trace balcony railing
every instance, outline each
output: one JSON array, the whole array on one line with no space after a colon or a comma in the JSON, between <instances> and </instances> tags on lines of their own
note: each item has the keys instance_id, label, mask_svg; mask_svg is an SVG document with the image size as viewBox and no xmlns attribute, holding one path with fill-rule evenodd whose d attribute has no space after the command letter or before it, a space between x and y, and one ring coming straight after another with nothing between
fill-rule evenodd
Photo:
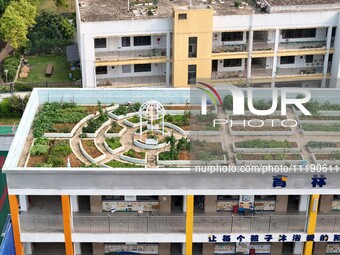
<instances>
[{"instance_id":1,"label":"balcony railing","mask_svg":"<svg viewBox=\"0 0 340 255\"><path fill-rule=\"evenodd\" d=\"M279 51L282 50L307 50L318 49L322 48L326 49L326 41L319 41L317 42L294 42L280 43L279 46Z\"/></svg>"},{"instance_id":2,"label":"balcony railing","mask_svg":"<svg viewBox=\"0 0 340 255\"><path fill-rule=\"evenodd\" d=\"M185 233L185 215L173 216L113 216L109 215L101 216L81 216L77 215L73 217L74 233L164 233L168 234L173 233ZM252 232L256 233L299 232L304 232L307 218L303 215L263 215L259 216L194 216L194 233L245 233ZM20 215L20 223L22 232L63 232L62 216L56 215Z\"/></svg>"},{"instance_id":3,"label":"balcony railing","mask_svg":"<svg viewBox=\"0 0 340 255\"><path fill-rule=\"evenodd\" d=\"M340 215L319 215L317 218L316 232L322 232L335 233L340 231Z\"/></svg>"},{"instance_id":4,"label":"balcony railing","mask_svg":"<svg viewBox=\"0 0 340 255\"><path fill-rule=\"evenodd\" d=\"M114 51L100 52L96 52L95 55L96 61L100 62L107 61L129 60L133 60L147 58L154 58L165 57L166 55L166 49L152 49L148 50L130 50Z\"/></svg>"},{"instance_id":5,"label":"balcony railing","mask_svg":"<svg viewBox=\"0 0 340 255\"><path fill-rule=\"evenodd\" d=\"M24 232L54 232L52 233L59 232L63 232L63 220L61 215L32 215L27 214L23 215L20 215L20 223L21 231Z\"/></svg>"},{"instance_id":6,"label":"balcony railing","mask_svg":"<svg viewBox=\"0 0 340 255\"><path fill-rule=\"evenodd\" d=\"M100 79L102 78L97 78L97 87L111 87L109 86L116 87L133 87L145 85L165 85L166 83L166 76L164 75L154 75L152 76L138 76L110 78L106 78Z\"/></svg>"}]
</instances>

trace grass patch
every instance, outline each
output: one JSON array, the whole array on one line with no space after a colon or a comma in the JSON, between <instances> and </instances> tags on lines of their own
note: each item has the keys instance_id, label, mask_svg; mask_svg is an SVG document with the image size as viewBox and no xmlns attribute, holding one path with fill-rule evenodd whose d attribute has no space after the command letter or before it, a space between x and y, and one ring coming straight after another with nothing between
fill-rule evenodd
<instances>
[{"instance_id":1,"label":"grass patch","mask_svg":"<svg viewBox=\"0 0 340 255\"><path fill-rule=\"evenodd\" d=\"M19 81L26 82L65 82L69 81L70 68L65 55L60 55L58 56L33 56L27 57L29 63L31 68L30 69L29 75L27 79L22 79ZM53 64L53 71L51 76L49 78L45 75L47 64Z\"/></svg>"},{"instance_id":2,"label":"grass patch","mask_svg":"<svg viewBox=\"0 0 340 255\"><path fill-rule=\"evenodd\" d=\"M53 0L39 0L39 4L38 9L39 11L43 10L48 11L53 11L57 12L57 8L55 5ZM69 0L67 0L68 6L69 7L63 8L59 8L59 13L74 12L75 12L75 1Z\"/></svg>"},{"instance_id":3,"label":"grass patch","mask_svg":"<svg viewBox=\"0 0 340 255\"><path fill-rule=\"evenodd\" d=\"M18 125L20 121L20 118L0 118L0 125Z\"/></svg>"}]
</instances>

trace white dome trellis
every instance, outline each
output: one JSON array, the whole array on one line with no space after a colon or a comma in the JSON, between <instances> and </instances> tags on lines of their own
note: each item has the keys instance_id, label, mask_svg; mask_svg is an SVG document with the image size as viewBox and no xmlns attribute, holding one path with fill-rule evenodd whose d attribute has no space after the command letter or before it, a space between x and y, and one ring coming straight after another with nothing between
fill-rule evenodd
<instances>
[{"instance_id":1,"label":"white dome trellis","mask_svg":"<svg viewBox=\"0 0 340 255\"><path fill-rule=\"evenodd\" d=\"M163 106L160 102L156 101L148 101L144 103L143 103L140 108L139 111L139 116L144 119L152 121L153 120L157 120L163 118L166 112Z\"/></svg>"},{"instance_id":2,"label":"white dome trellis","mask_svg":"<svg viewBox=\"0 0 340 255\"><path fill-rule=\"evenodd\" d=\"M164 117L166 113L166 111L161 103L157 101L152 100L146 102L142 104L139 110L140 124L140 140L142 137L142 125L143 119L148 121L147 128L153 131L154 129L158 130L158 124L155 124L154 121L161 120L162 120L162 134L164 137Z\"/></svg>"}]
</instances>

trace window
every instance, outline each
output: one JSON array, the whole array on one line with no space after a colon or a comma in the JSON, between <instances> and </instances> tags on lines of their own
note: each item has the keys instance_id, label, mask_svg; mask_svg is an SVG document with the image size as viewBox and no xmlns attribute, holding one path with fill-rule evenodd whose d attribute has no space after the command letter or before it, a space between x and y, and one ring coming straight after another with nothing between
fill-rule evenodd
<instances>
[{"instance_id":1,"label":"window","mask_svg":"<svg viewBox=\"0 0 340 255\"><path fill-rule=\"evenodd\" d=\"M222 32L222 41L243 41L243 32Z\"/></svg>"},{"instance_id":2,"label":"window","mask_svg":"<svg viewBox=\"0 0 340 255\"><path fill-rule=\"evenodd\" d=\"M103 196L103 198L102 196L103 200L111 200L124 201L124 196Z\"/></svg>"},{"instance_id":3,"label":"window","mask_svg":"<svg viewBox=\"0 0 340 255\"><path fill-rule=\"evenodd\" d=\"M188 65L188 84L196 84L196 65Z\"/></svg>"},{"instance_id":4,"label":"window","mask_svg":"<svg viewBox=\"0 0 340 255\"><path fill-rule=\"evenodd\" d=\"M122 68L122 73L131 73L131 65L123 65Z\"/></svg>"},{"instance_id":5,"label":"window","mask_svg":"<svg viewBox=\"0 0 340 255\"><path fill-rule=\"evenodd\" d=\"M242 66L242 59L225 59L223 62L223 67L237 67Z\"/></svg>"},{"instance_id":6,"label":"window","mask_svg":"<svg viewBox=\"0 0 340 255\"><path fill-rule=\"evenodd\" d=\"M283 56L285 57L281 57L280 60L280 64L294 64L295 62L295 56Z\"/></svg>"},{"instance_id":7,"label":"window","mask_svg":"<svg viewBox=\"0 0 340 255\"><path fill-rule=\"evenodd\" d=\"M316 29L297 29L295 30L283 30L282 34L282 38L285 39L303 38L311 38L316 37Z\"/></svg>"},{"instance_id":8,"label":"window","mask_svg":"<svg viewBox=\"0 0 340 255\"><path fill-rule=\"evenodd\" d=\"M130 45L130 37L122 37L122 47L129 47Z\"/></svg>"},{"instance_id":9,"label":"window","mask_svg":"<svg viewBox=\"0 0 340 255\"><path fill-rule=\"evenodd\" d=\"M333 27L332 30L332 35L330 36L335 37L337 28L335 27Z\"/></svg>"},{"instance_id":10,"label":"window","mask_svg":"<svg viewBox=\"0 0 340 255\"><path fill-rule=\"evenodd\" d=\"M327 61L332 62L333 58L333 54L329 54L329 60Z\"/></svg>"},{"instance_id":11,"label":"window","mask_svg":"<svg viewBox=\"0 0 340 255\"><path fill-rule=\"evenodd\" d=\"M274 195L256 195L255 198L255 200L276 200L276 196Z\"/></svg>"},{"instance_id":12,"label":"window","mask_svg":"<svg viewBox=\"0 0 340 255\"><path fill-rule=\"evenodd\" d=\"M179 20L183 20L187 19L187 14L179 14L178 17Z\"/></svg>"},{"instance_id":13,"label":"window","mask_svg":"<svg viewBox=\"0 0 340 255\"><path fill-rule=\"evenodd\" d=\"M137 201L148 201L152 200L150 201L154 200L158 200L159 199L158 196L137 196Z\"/></svg>"},{"instance_id":14,"label":"window","mask_svg":"<svg viewBox=\"0 0 340 255\"><path fill-rule=\"evenodd\" d=\"M151 36L135 36L134 39L134 46L142 46L151 45Z\"/></svg>"},{"instance_id":15,"label":"window","mask_svg":"<svg viewBox=\"0 0 340 255\"><path fill-rule=\"evenodd\" d=\"M239 200L239 196L237 195L218 195L217 198L217 200L237 200L237 201Z\"/></svg>"},{"instance_id":16,"label":"window","mask_svg":"<svg viewBox=\"0 0 340 255\"><path fill-rule=\"evenodd\" d=\"M134 71L135 73L140 72L150 72L151 70L151 64L135 64L134 67Z\"/></svg>"},{"instance_id":17,"label":"window","mask_svg":"<svg viewBox=\"0 0 340 255\"><path fill-rule=\"evenodd\" d=\"M96 38L98 39L94 39L95 44L95 48L106 48L106 38Z\"/></svg>"},{"instance_id":18,"label":"window","mask_svg":"<svg viewBox=\"0 0 340 255\"><path fill-rule=\"evenodd\" d=\"M197 37L189 37L189 48L188 57L191 58L196 58L197 56Z\"/></svg>"},{"instance_id":19,"label":"window","mask_svg":"<svg viewBox=\"0 0 340 255\"><path fill-rule=\"evenodd\" d=\"M314 59L314 55L306 55L306 59L305 62L308 63L313 63Z\"/></svg>"},{"instance_id":20,"label":"window","mask_svg":"<svg viewBox=\"0 0 340 255\"><path fill-rule=\"evenodd\" d=\"M96 68L96 74L99 75L103 74L107 74L107 66L99 66L97 67Z\"/></svg>"}]
</instances>

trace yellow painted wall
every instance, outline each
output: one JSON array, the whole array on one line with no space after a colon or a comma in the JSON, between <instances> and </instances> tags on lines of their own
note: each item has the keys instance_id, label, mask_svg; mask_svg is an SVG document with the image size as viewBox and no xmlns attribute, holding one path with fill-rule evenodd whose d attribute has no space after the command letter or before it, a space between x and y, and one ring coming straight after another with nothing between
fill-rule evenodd
<instances>
[{"instance_id":1,"label":"yellow painted wall","mask_svg":"<svg viewBox=\"0 0 340 255\"><path fill-rule=\"evenodd\" d=\"M202 7L202 9L190 9L190 7L182 8L174 8L173 29L173 67L172 65L173 83L174 87L184 87L188 86L188 65L196 65L196 78L199 79L211 78L212 52L212 39L213 17L213 9L209 7ZM188 58L189 41L189 37L197 37L197 58ZM178 19L178 14L187 14L187 19Z\"/></svg>"}]
</instances>

